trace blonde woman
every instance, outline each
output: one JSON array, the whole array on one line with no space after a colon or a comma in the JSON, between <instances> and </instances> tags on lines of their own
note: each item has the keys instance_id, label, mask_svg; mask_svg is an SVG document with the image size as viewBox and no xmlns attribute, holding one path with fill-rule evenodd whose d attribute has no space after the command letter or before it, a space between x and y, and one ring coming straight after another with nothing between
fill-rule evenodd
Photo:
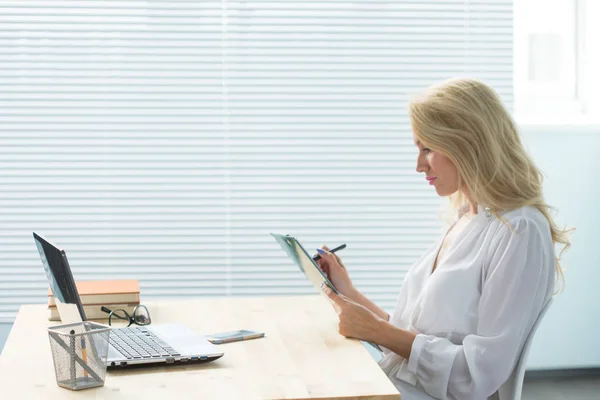
<instances>
[{"instance_id":1,"label":"blonde woman","mask_svg":"<svg viewBox=\"0 0 600 400\"><path fill-rule=\"evenodd\" d=\"M422 399L485 399L495 394L511 373L527 336L540 312L555 290L555 277L562 278L559 262L555 256L554 243L569 246L568 232L557 227L542 196L542 179L539 171L525 151L515 125L496 93L482 82L469 79L454 79L432 87L410 104L410 115L415 144L418 152L416 170L425 175L426 183L433 186L439 196L449 196L456 212L455 222L406 274L394 313L389 315L355 289L341 260L323 246L319 263L341 294L337 295L327 288L322 288L333 302L339 316L339 330L342 335L377 343L385 349L380 366L403 394L403 400Z\"/></svg>"}]
</instances>

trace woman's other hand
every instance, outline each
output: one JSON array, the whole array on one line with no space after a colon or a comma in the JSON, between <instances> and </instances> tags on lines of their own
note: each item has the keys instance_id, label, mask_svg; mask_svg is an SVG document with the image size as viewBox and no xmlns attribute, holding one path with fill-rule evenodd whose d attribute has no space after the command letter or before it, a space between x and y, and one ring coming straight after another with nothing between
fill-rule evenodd
<instances>
[{"instance_id":1,"label":"woman's other hand","mask_svg":"<svg viewBox=\"0 0 600 400\"><path fill-rule=\"evenodd\" d=\"M317 250L320 255L320 259L316 261L321 270L325 273L328 278L333 284L338 291L348 297L351 297L355 289L347 271L347 270L341 260L338 256L330 252L327 246L323 245L322 248Z\"/></svg>"},{"instance_id":2,"label":"woman's other hand","mask_svg":"<svg viewBox=\"0 0 600 400\"><path fill-rule=\"evenodd\" d=\"M353 301L342 294L337 294L324 283L321 288L334 304L334 308L338 314L339 320L339 333L346 337L373 342L377 342L379 338L381 324L384 320L365 307Z\"/></svg>"}]
</instances>

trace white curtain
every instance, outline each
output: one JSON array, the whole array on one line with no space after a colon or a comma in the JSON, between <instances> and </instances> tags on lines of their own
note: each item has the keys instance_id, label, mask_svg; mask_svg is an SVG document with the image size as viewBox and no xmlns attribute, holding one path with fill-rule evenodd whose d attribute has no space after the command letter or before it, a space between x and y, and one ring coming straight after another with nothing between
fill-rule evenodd
<instances>
[{"instance_id":1,"label":"white curtain","mask_svg":"<svg viewBox=\"0 0 600 400\"><path fill-rule=\"evenodd\" d=\"M58 1L0 0L0 322L11 322L22 303L46 303L47 282L31 234L35 230L66 250L76 280L139 278L142 300L171 297L308 294L316 291L269 235L269 231L297 236L310 252L322 244L348 244L341 254L358 288L388 311L393 307L405 272L440 233L439 199L415 169L416 154L406 110L411 95L436 82L457 75L481 78L494 87L512 107L512 1L257 1Z\"/></svg>"}]
</instances>

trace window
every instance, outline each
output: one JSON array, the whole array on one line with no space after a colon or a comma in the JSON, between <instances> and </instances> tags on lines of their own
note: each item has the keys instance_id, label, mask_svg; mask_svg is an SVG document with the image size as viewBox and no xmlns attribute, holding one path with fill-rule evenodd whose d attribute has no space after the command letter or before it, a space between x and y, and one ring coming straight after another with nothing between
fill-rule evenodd
<instances>
[{"instance_id":1,"label":"window","mask_svg":"<svg viewBox=\"0 0 600 400\"><path fill-rule=\"evenodd\" d=\"M600 91L600 78L597 73L600 69L600 28L597 23L597 18L600 14L600 2L593 0L555 0L551 2L540 0L517 0L515 4L515 111L519 121L548 122L600 121L600 104L595 94Z\"/></svg>"},{"instance_id":2,"label":"window","mask_svg":"<svg viewBox=\"0 0 600 400\"><path fill-rule=\"evenodd\" d=\"M409 96L435 82L459 75L479 77L492 85L512 108L512 0L348 1L62 1L0 0L0 287L0 322L10 322L21 303L45 303L47 283L30 233L35 230L66 249L76 279L140 279L142 300L169 297L280 295L317 293L276 244L268 232L293 234L311 251L321 244L348 244L342 255L358 288L388 311L394 306L405 272L440 234L439 199L415 169L416 154L407 114Z\"/></svg>"}]
</instances>

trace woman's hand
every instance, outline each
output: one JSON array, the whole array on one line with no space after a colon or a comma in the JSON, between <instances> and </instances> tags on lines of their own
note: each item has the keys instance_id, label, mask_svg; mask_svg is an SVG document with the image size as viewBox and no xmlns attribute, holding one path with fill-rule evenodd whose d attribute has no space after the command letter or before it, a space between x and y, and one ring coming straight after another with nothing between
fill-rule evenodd
<instances>
[{"instance_id":1,"label":"woman's hand","mask_svg":"<svg viewBox=\"0 0 600 400\"><path fill-rule=\"evenodd\" d=\"M316 262L320 268L326 275L336 289L340 293L350 300L359 305L366 308L370 312L374 313L376 317L389 321L389 316L387 313L372 302L356 289L353 284L344 265L338 256L330 252L327 246L322 246L322 249L318 249L321 258Z\"/></svg>"},{"instance_id":2,"label":"woman's hand","mask_svg":"<svg viewBox=\"0 0 600 400\"><path fill-rule=\"evenodd\" d=\"M333 301L335 309L339 318L339 333L346 337L373 342L378 342L378 337L381 332L382 323L385 323L385 321L365 307L351 300L347 297L343 295L338 295L325 284L322 287L325 294Z\"/></svg>"},{"instance_id":3,"label":"woman's hand","mask_svg":"<svg viewBox=\"0 0 600 400\"><path fill-rule=\"evenodd\" d=\"M321 270L322 270L338 291L348 297L350 297L355 290L347 271L340 258L336 255L330 252L327 246L323 245L322 248L317 250L320 255L320 259L316 261Z\"/></svg>"}]
</instances>

